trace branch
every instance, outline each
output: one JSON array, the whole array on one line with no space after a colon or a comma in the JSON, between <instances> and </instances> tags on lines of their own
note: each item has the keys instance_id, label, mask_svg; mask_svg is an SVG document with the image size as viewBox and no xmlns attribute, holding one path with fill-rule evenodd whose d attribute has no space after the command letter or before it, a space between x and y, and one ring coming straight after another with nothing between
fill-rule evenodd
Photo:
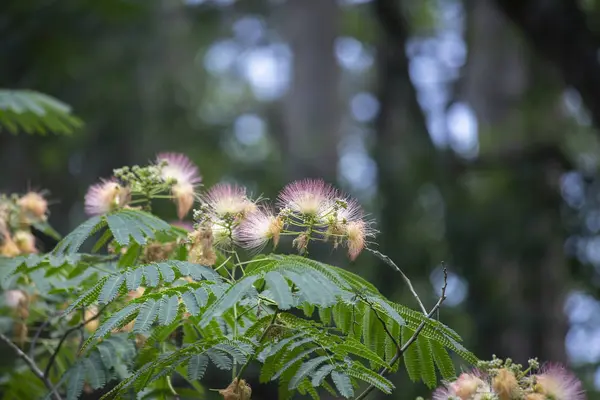
<instances>
[{"instance_id":1,"label":"branch","mask_svg":"<svg viewBox=\"0 0 600 400\"><path fill-rule=\"evenodd\" d=\"M49 318L42 324L37 329L35 334L32 339L30 346L29 355L29 356L33 361L35 358L35 349L37 342L43 331L51 322L53 317L54 317L60 314L61 313L57 313Z\"/></svg>"},{"instance_id":2,"label":"branch","mask_svg":"<svg viewBox=\"0 0 600 400\"><path fill-rule=\"evenodd\" d=\"M107 306L106 305L101 309L99 310L97 314L87 320L85 320L79 324L69 329L65 332L61 338L46 367L44 373L44 377L48 377L51 369L60 350L64 342L71 333L83 328L87 324L99 318L101 314Z\"/></svg>"},{"instance_id":3,"label":"branch","mask_svg":"<svg viewBox=\"0 0 600 400\"><path fill-rule=\"evenodd\" d=\"M420 307L422 312L427 315L427 310L415 290L410 280L406 274L387 256L376 250L368 248L365 250L367 250L376 256L380 259L385 263L393 268L400 273L403 279L414 297L417 301Z\"/></svg>"},{"instance_id":4,"label":"branch","mask_svg":"<svg viewBox=\"0 0 600 400\"><path fill-rule=\"evenodd\" d=\"M391 368L402 356L407 349L417 340L418 336L425 326L426 321L422 321L413 334L402 347L397 346L397 351L393 358L389 362ZM445 300L446 299L447 279L447 269L444 263L442 265L444 276L444 282L439 300L429 312L424 313L427 318L431 318L439 309ZM375 389L375 385L370 385L354 400L360 400L364 399ZM384 367L379 373L382 377L388 372L388 368Z\"/></svg>"},{"instance_id":5,"label":"branch","mask_svg":"<svg viewBox=\"0 0 600 400\"><path fill-rule=\"evenodd\" d=\"M31 370L44 384L51 392L55 400L62 400L60 395L53 386L49 380L42 372L38 367L35 362L16 345L7 337L0 332L0 339L5 342L8 346L16 352L18 356L24 360Z\"/></svg>"},{"instance_id":6,"label":"branch","mask_svg":"<svg viewBox=\"0 0 600 400\"><path fill-rule=\"evenodd\" d=\"M276 310L274 313L272 318L269 324L265 329L259 339L258 342L260 344L262 343L271 327L273 326L275 322L278 315L279 310ZM252 354L251 356L249 356L247 361L242 367L238 373L236 377L238 384L243 373L254 358Z\"/></svg>"}]
</instances>

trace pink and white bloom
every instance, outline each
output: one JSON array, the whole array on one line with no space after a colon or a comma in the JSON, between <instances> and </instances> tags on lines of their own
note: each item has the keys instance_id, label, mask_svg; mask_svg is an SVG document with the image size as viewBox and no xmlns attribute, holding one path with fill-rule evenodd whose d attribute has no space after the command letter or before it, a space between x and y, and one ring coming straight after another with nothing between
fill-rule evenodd
<instances>
[{"instance_id":1,"label":"pink and white bloom","mask_svg":"<svg viewBox=\"0 0 600 400\"><path fill-rule=\"evenodd\" d=\"M562 366L557 364L551 364L544 367L541 374L535 375L536 382L535 389L536 393L544 394L545 396L554 400L585 400L585 393L580 382L573 373L567 370Z\"/></svg>"},{"instance_id":2,"label":"pink and white bloom","mask_svg":"<svg viewBox=\"0 0 600 400\"><path fill-rule=\"evenodd\" d=\"M334 210L335 200L338 194L336 189L322 180L308 179L295 181L287 185L280 193L278 197L278 204L281 209L288 209L294 212L309 216L312 216L321 219L325 217Z\"/></svg>"},{"instance_id":3,"label":"pink and white bloom","mask_svg":"<svg viewBox=\"0 0 600 400\"><path fill-rule=\"evenodd\" d=\"M446 383L444 387L438 388L433 394L433 400L453 400L457 399L464 400L476 400L488 397L483 397L483 395L493 393L489 384L483 380L478 371L474 371L473 373L462 373L455 381Z\"/></svg>"},{"instance_id":4,"label":"pink and white bloom","mask_svg":"<svg viewBox=\"0 0 600 400\"><path fill-rule=\"evenodd\" d=\"M46 215L48 211L48 204L46 199L39 193L31 191L23 196L18 200L18 204L21 209L26 215L26 220L31 219L28 217L32 217L35 219L45 221L47 217Z\"/></svg>"},{"instance_id":5,"label":"pink and white bloom","mask_svg":"<svg viewBox=\"0 0 600 400\"><path fill-rule=\"evenodd\" d=\"M174 181L175 182L171 188L172 195L177 206L178 219L183 219L186 214L190 211L193 205L195 197L195 189L201 182L201 178L198 167L184 154L176 153L161 153L157 155L157 164L165 162L161 169L161 177L166 182Z\"/></svg>"},{"instance_id":6,"label":"pink and white bloom","mask_svg":"<svg viewBox=\"0 0 600 400\"><path fill-rule=\"evenodd\" d=\"M21 290L9 290L4 293L4 299L7 306L12 309L16 309L18 307L23 303L27 303L27 295Z\"/></svg>"},{"instance_id":7,"label":"pink and white bloom","mask_svg":"<svg viewBox=\"0 0 600 400\"><path fill-rule=\"evenodd\" d=\"M243 247L256 251L261 251L269 241L273 240L275 246L277 246L283 226L283 220L279 217L275 216L269 209L259 209L249 214L246 218L235 231L236 241Z\"/></svg>"},{"instance_id":8,"label":"pink and white bloom","mask_svg":"<svg viewBox=\"0 0 600 400\"><path fill-rule=\"evenodd\" d=\"M99 183L91 186L88 190L85 196L85 212L91 216L105 214L116 209L124 207L130 200L130 192L129 188L121 186L115 179L111 179L107 180L103 180Z\"/></svg>"},{"instance_id":9,"label":"pink and white bloom","mask_svg":"<svg viewBox=\"0 0 600 400\"><path fill-rule=\"evenodd\" d=\"M228 216L245 216L257 209L256 204L247 197L246 188L236 185L225 183L221 183L212 187L202 198L203 202L208 206L212 213L221 218Z\"/></svg>"}]
</instances>

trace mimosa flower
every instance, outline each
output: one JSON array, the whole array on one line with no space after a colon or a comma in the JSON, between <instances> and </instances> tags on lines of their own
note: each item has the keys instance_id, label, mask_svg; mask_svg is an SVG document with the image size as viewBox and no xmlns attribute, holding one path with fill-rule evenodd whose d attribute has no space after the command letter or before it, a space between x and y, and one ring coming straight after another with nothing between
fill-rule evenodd
<instances>
[{"instance_id":1,"label":"mimosa flower","mask_svg":"<svg viewBox=\"0 0 600 400\"><path fill-rule=\"evenodd\" d=\"M211 266L215 264L216 260L216 253L214 252L213 245L214 241L212 229L204 227L201 227L188 235L191 241L191 246L188 255L188 261L203 265Z\"/></svg>"},{"instance_id":2,"label":"mimosa flower","mask_svg":"<svg viewBox=\"0 0 600 400\"><path fill-rule=\"evenodd\" d=\"M14 257L18 256L21 252L19 248L12 238L8 233L3 234L5 235L0 234L0 256L9 257Z\"/></svg>"},{"instance_id":3,"label":"mimosa flower","mask_svg":"<svg viewBox=\"0 0 600 400\"><path fill-rule=\"evenodd\" d=\"M554 400L584 400L585 396L581 382L569 371L559 365L548 365L542 369L542 373L535 376L536 383L535 388L536 392Z\"/></svg>"},{"instance_id":4,"label":"mimosa flower","mask_svg":"<svg viewBox=\"0 0 600 400\"><path fill-rule=\"evenodd\" d=\"M348 254L351 260L355 260L365 247L367 242L367 238L375 236L375 230L371 227L369 222L362 220L355 220L348 223L346 227L346 244L348 248Z\"/></svg>"},{"instance_id":5,"label":"mimosa flower","mask_svg":"<svg viewBox=\"0 0 600 400\"><path fill-rule=\"evenodd\" d=\"M116 209L124 207L130 200L130 189L122 186L112 178L108 180L101 180L100 183L92 185L88 190L85 196L85 212L91 216L105 214Z\"/></svg>"},{"instance_id":6,"label":"mimosa flower","mask_svg":"<svg viewBox=\"0 0 600 400\"><path fill-rule=\"evenodd\" d=\"M4 299L6 304L8 308L14 309L27 302L27 295L21 290L7 290L4 294Z\"/></svg>"},{"instance_id":7,"label":"mimosa flower","mask_svg":"<svg viewBox=\"0 0 600 400\"><path fill-rule=\"evenodd\" d=\"M197 166L185 155L178 153L161 153L157 155L157 163L165 163L161 170L161 176L165 182L174 181L171 190L177 209L178 218L183 219L186 214L191 210L195 199L195 187L200 184L202 180Z\"/></svg>"},{"instance_id":8,"label":"mimosa flower","mask_svg":"<svg viewBox=\"0 0 600 400\"><path fill-rule=\"evenodd\" d=\"M35 237L30 231L20 230L14 233L13 239L15 243L19 249L21 253L26 254L37 253L38 251L35 244Z\"/></svg>"},{"instance_id":9,"label":"mimosa flower","mask_svg":"<svg viewBox=\"0 0 600 400\"><path fill-rule=\"evenodd\" d=\"M322 180L304 179L305 180L296 181L289 184L281 191L278 197L278 204L281 209L288 209L294 212L319 219L323 219L328 214L333 212L337 193L336 189Z\"/></svg>"},{"instance_id":10,"label":"mimosa flower","mask_svg":"<svg viewBox=\"0 0 600 400\"><path fill-rule=\"evenodd\" d=\"M283 220L279 217L275 216L269 209L258 209L246 218L235 232L236 236L236 241L243 247L253 250L260 251L272 239L275 247L277 246L283 226Z\"/></svg>"},{"instance_id":11,"label":"mimosa flower","mask_svg":"<svg viewBox=\"0 0 600 400\"><path fill-rule=\"evenodd\" d=\"M447 383L444 387L438 388L433 395L433 400L470 400L482 398L488 398L486 397L475 397L476 395L492 393L490 386L479 377L477 372L472 373L462 373L455 381Z\"/></svg>"},{"instance_id":12,"label":"mimosa flower","mask_svg":"<svg viewBox=\"0 0 600 400\"><path fill-rule=\"evenodd\" d=\"M216 216L222 218L228 216L241 216L242 218L256 209L256 204L247 197L246 188L236 185L225 183L221 183L212 187L202 198L203 201Z\"/></svg>"},{"instance_id":13,"label":"mimosa flower","mask_svg":"<svg viewBox=\"0 0 600 400\"><path fill-rule=\"evenodd\" d=\"M42 195L36 192L29 192L20 198L17 203L25 215L25 218L28 222L31 217L35 219L43 221L47 219L48 204Z\"/></svg>"},{"instance_id":14,"label":"mimosa flower","mask_svg":"<svg viewBox=\"0 0 600 400\"><path fill-rule=\"evenodd\" d=\"M505 368L499 370L497 375L492 379L492 384L494 391L498 396L500 400L511 400L515 398L520 398L519 394L521 391L516 377L514 373Z\"/></svg>"}]
</instances>

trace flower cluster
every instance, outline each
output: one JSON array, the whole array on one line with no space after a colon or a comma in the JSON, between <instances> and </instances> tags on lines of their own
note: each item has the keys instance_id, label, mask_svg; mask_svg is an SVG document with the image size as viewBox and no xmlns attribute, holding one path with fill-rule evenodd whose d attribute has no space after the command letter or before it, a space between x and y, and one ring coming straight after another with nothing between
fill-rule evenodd
<instances>
[{"instance_id":1,"label":"flower cluster","mask_svg":"<svg viewBox=\"0 0 600 400\"><path fill-rule=\"evenodd\" d=\"M254 252L263 249L271 240L276 247L281 237L287 235L295 237L293 244L301 254L305 254L310 243L316 241L329 242L336 248L341 245L347 247L349 256L353 260L359 255L375 232L358 203L344 195L332 186L321 180L301 180L288 184L278 196L275 209L249 197L246 188L234 184L220 183L201 195L196 192L202 180L198 168L185 155L176 153L160 153L151 165L144 167L126 167L115 170L113 178L102 180L89 188L85 198L85 210L88 215L102 215L121 208L139 206L149 208L151 199L166 197L172 198L177 207L177 215L181 221L189 212L197 199L201 202L200 208L194 212L195 228L190 235L190 260L207 265L213 265L216 260L216 248L229 249L235 244ZM169 190L170 196L160 195Z\"/></svg>"},{"instance_id":2,"label":"flower cluster","mask_svg":"<svg viewBox=\"0 0 600 400\"><path fill-rule=\"evenodd\" d=\"M180 220L186 216L193 206L196 196L195 191L201 180L198 168L185 155L176 153L160 153L151 165L144 167L137 166L120 168L114 171L114 177L99 182L89 188L85 197L85 210L88 215L102 215L114 210L139 204L149 207L149 202L154 198L160 197L163 192L170 191L170 195L177 207L177 214Z\"/></svg>"},{"instance_id":3,"label":"flower cluster","mask_svg":"<svg viewBox=\"0 0 600 400\"><path fill-rule=\"evenodd\" d=\"M0 197L0 256L11 257L26 254L37 253L36 240L30 228L35 225L38 227L46 222L48 213L48 205L47 201L41 193L31 191L22 196L13 195L9 197L5 196Z\"/></svg>"},{"instance_id":4,"label":"flower cluster","mask_svg":"<svg viewBox=\"0 0 600 400\"><path fill-rule=\"evenodd\" d=\"M235 244L252 251L261 251L271 240L276 247L282 235L295 236L293 243L300 253L305 253L311 241L331 242L335 248L344 244L348 249L349 257L353 260L359 255L375 232L369 221L365 220L363 210L356 201L347 197L330 185L321 180L311 180L307 179L290 183L280 193L277 200L277 214L266 204L255 201L248 197L245 188L230 184L218 184L201 197L202 205L200 209L195 211L196 229L191 235L192 243L190 260L211 266L216 258L213 247L227 248Z\"/></svg>"},{"instance_id":5,"label":"flower cluster","mask_svg":"<svg viewBox=\"0 0 600 400\"><path fill-rule=\"evenodd\" d=\"M445 383L443 387L437 389L433 395L433 400L585 400L585 395L580 381L570 372L560 365L550 364L540 368L536 360L530 360L529 367L526 371L522 371L521 365L512 363L510 359L505 361L495 358L491 361L481 363L480 368L469 373L463 373L456 380ZM532 371L536 371L535 375Z\"/></svg>"}]
</instances>

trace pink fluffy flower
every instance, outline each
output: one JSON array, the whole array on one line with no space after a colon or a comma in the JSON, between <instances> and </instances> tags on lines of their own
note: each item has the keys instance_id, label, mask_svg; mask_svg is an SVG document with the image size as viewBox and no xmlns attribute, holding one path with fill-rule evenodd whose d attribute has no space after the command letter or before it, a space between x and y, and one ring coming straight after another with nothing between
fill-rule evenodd
<instances>
[{"instance_id":1,"label":"pink fluffy flower","mask_svg":"<svg viewBox=\"0 0 600 400\"><path fill-rule=\"evenodd\" d=\"M161 153L157 155L157 163L165 163L161 170L161 176L166 181L173 181L175 182L171 188L172 195L177 206L177 213L180 220L191 210L195 197L195 187L201 183L201 177L197 166L185 155L178 153Z\"/></svg>"},{"instance_id":2,"label":"pink fluffy flower","mask_svg":"<svg viewBox=\"0 0 600 400\"><path fill-rule=\"evenodd\" d=\"M130 201L130 192L128 188L122 186L113 179L108 180L103 180L99 183L91 186L88 190L85 196L85 212L89 215L101 215L124 206Z\"/></svg>"},{"instance_id":3,"label":"pink fluffy flower","mask_svg":"<svg viewBox=\"0 0 600 400\"><path fill-rule=\"evenodd\" d=\"M237 242L243 247L256 251L260 251L272 239L276 247L283 227L283 222L281 218L276 216L268 209L258 209L248 215L235 232Z\"/></svg>"},{"instance_id":4,"label":"pink fluffy flower","mask_svg":"<svg viewBox=\"0 0 600 400\"><path fill-rule=\"evenodd\" d=\"M336 189L322 180L306 179L295 181L287 185L280 193L278 197L278 205L283 209L288 209L297 213L322 219L332 212L335 204L335 200L338 195Z\"/></svg>"},{"instance_id":5,"label":"pink fluffy flower","mask_svg":"<svg viewBox=\"0 0 600 400\"><path fill-rule=\"evenodd\" d=\"M488 397L475 397L478 395L488 394L493 393L489 384L483 380L479 371L475 370L471 373L463 373L454 381L445 383L445 386L438 388L433 394L433 400L453 400L457 399L464 400L471 400Z\"/></svg>"},{"instance_id":6,"label":"pink fluffy flower","mask_svg":"<svg viewBox=\"0 0 600 400\"><path fill-rule=\"evenodd\" d=\"M215 215L220 218L227 216L245 216L257 209L256 204L247 197L246 192L246 188L239 186L226 183L221 183L212 187L202 198L204 202Z\"/></svg>"},{"instance_id":7,"label":"pink fluffy flower","mask_svg":"<svg viewBox=\"0 0 600 400\"><path fill-rule=\"evenodd\" d=\"M375 231L371 226L371 222L364 220L364 213L359 203L353 199L341 199L337 201L336 210L328 219L329 227L327 233L333 238L335 245L343 241L348 249L348 254L351 260L355 260L365 247L368 238L375 236Z\"/></svg>"},{"instance_id":8,"label":"pink fluffy flower","mask_svg":"<svg viewBox=\"0 0 600 400\"><path fill-rule=\"evenodd\" d=\"M546 366L542 369L541 373L535 376L536 382L535 391L555 400L585 400L585 394L583 390L581 382L569 371L562 366L557 364L551 364Z\"/></svg>"}]
</instances>

